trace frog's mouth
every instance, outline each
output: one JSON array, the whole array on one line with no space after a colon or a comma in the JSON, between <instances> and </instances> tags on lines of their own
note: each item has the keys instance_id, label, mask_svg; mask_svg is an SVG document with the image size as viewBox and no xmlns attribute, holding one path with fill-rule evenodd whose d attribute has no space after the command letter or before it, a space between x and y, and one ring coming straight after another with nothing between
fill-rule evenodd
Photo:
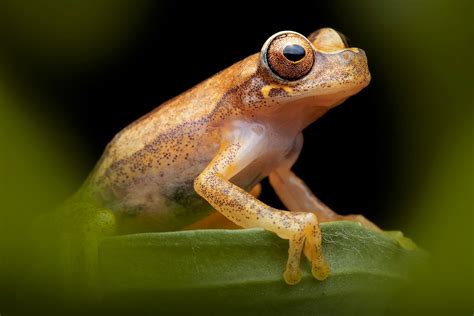
<instances>
[{"instance_id":1,"label":"frog's mouth","mask_svg":"<svg viewBox=\"0 0 474 316\"><path fill-rule=\"evenodd\" d=\"M342 103L348 98L363 89L365 85L354 86L341 89L331 91L325 90L324 92L320 90L303 93L299 95L289 95L278 98L279 107L272 107L266 115L270 115L274 118L283 118L283 121L291 121L293 125L293 128L300 129L304 128L325 114L330 109Z\"/></svg>"},{"instance_id":2,"label":"frog's mouth","mask_svg":"<svg viewBox=\"0 0 474 316\"><path fill-rule=\"evenodd\" d=\"M308 93L304 93L299 96L292 96L290 103L293 105L298 105L316 107L320 107L331 108L336 106L342 103L346 100L351 96L356 94L368 85L356 85L358 86L348 87L344 89L332 89L332 91L329 89L319 89L319 91L313 91Z\"/></svg>"}]
</instances>

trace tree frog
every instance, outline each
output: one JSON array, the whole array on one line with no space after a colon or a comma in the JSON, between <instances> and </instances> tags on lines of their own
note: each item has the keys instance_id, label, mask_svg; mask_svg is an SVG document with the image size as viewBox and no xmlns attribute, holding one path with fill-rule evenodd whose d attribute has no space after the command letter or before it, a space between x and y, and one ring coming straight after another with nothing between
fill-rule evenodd
<instances>
[{"instance_id":1,"label":"tree frog","mask_svg":"<svg viewBox=\"0 0 474 316\"><path fill-rule=\"evenodd\" d=\"M115 136L78 194L82 199L94 206L94 216L75 215L89 225L87 231L99 234L120 234L134 232L179 230L198 222L202 224L216 223L217 214L240 227L258 227L273 232L281 238L289 240L288 261L282 277L289 285L300 281L300 258L303 253L312 263L312 275L319 280L324 280L330 272L322 251L320 222L345 219L357 221L370 228L377 230L377 226L361 216L340 216L321 202L291 169L297 159L303 145L302 130L327 112L367 86L371 79L364 50L350 48L341 34L330 28L321 28L307 37L292 31L278 32L266 40L261 51L238 62L178 96L166 102L128 126ZM288 210L275 209L258 200L259 182L268 176L270 183Z\"/></svg>"}]
</instances>

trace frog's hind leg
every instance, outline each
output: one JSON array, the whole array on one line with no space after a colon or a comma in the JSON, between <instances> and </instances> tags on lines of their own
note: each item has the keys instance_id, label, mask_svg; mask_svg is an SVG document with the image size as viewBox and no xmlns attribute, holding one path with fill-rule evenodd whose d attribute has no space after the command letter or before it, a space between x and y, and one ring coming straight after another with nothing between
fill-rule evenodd
<instances>
[{"instance_id":1,"label":"frog's hind leg","mask_svg":"<svg viewBox=\"0 0 474 316\"><path fill-rule=\"evenodd\" d=\"M291 168L297 159L301 151L303 144L303 137L301 133L296 137L293 147L277 169L272 172L269 176L270 183L281 200L288 209L293 212L306 212L315 213L321 222L346 220L358 222L364 226L374 231L382 231L379 227L361 215L349 215L345 216L337 214L317 198L301 179L292 172Z\"/></svg>"},{"instance_id":2,"label":"frog's hind leg","mask_svg":"<svg viewBox=\"0 0 474 316\"><path fill-rule=\"evenodd\" d=\"M270 183L281 200L290 211L305 212L315 213L317 215L321 222L336 221L340 221L344 220L357 222L369 229L375 231L382 231L379 227L361 215L340 215L332 210L317 198L300 178L295 175L292 171L288 169L281 168L272 172L269 177Z\"/></svg>"},{"instance_id":3,"label":"frog's hind leg","mask_svg":"<svg viewBox=\"0 0 474 316\"><path fill-rule=\"evenodd\" d=\"M300 178L296 176L293 172L286 168L280 168L270 174L270 182L273 187L284 204L292 211L302 212L300 211L315 213L322 222L337 221L351 221L359 223L370 230L382 233L397 241L400 246L410 250L416 248L416 245L408 238L398 231L384 231L372 222L361 215L340 215L333 211L318 199L310 190ZM306 248L305 253L308 257L308 251Z\"/></svg>"},{"instance_id":4,"label":"frog's hind leg","mask_svg":"<svg viewBox=\"0 0 474 316\"><path fill-rule=\"evenodd\" d=\"M52 290L58 290L59 298L69 301L94 301L100 298L100 285L99 248L102 238L116 234L116 220L113 212L89 202L81 197L80 194L76 194L57 209L38 218L33 227L33 232L40 237L35 239L38 255L34 263L40 267L45 266L43 273L47 275Z\"/></svg>"},{"instance_id":5,"label":"frog's hind leg","mask_svg":"<svg viewBox=\"0 0 474 316\"><path fill-rule=\"evenodd\" d=\"M321 222L340 221L351 221L359 223L368 229L386 234L396 239L399 244L404 248L411 249L413 244L409 239L404 237L401 233L395 236L392 232L384 232L376 225L361 215L339 215L324 204L314 195L301 179L288 169L277 169L269 175L270 182L277 194L288 209L293 212L304 212L313 213L317 215ZM311 259L311 249L305 247L304 251L306 256Z\"/></svg>"}]
</instances>

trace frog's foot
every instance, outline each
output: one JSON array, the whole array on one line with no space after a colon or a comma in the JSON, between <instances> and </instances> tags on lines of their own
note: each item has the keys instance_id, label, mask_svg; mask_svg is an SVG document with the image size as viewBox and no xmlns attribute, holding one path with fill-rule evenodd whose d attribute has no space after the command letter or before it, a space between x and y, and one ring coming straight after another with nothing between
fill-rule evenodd
<instances>
[{"instance_id":1,"label":"frog's foot","mask_svg":"<svg viewBox=\"0 0 474 316\"><path fill-rule=\"evenodd\" d=\"M417 249L417 245L409 238L404 236L402 232L400 231L383 231L382 233L387 236L396 241L400 247L401 247L407 250L413 250Z\"/></svg>"},{"instance_id":2,"label":"frog's foot","mask_svg":"<svg viewBox=\"0 0 474 316\"><path fill-rule=\"evenodd\" d=\"M76 299L93 300L97 298L100 281L98 254L99 256L99 244L104 237L115 234L116 226L116 219L114 214L110 210L104 209L95 205L78 199L67 203L61 207L55 215L56 219L54 225L57 226L58 234L58 250L59 268L64 289L64 295L69 299Z\"/></svg>"},{"instance_id":3,"label":"frog's foot","mask_svg":"<svg viewBox=\"0 0 474 316\"><path fill-rule=\"evenodd\" d=\"M293 213L291 217L295 220L287 227L283 233L277 230L276 233L283 238L289 239L289 255L286 269L283 275L287 284L295 284L299 282L301 278L300 267L300 259L303 248L305 255L312 264L312 273L315 278L319 280L323 280L327 278L330 270L328 265L324 258L322 250L322 239L321 232L318 220L314 213Z\"/></svg>"}]
</instances>

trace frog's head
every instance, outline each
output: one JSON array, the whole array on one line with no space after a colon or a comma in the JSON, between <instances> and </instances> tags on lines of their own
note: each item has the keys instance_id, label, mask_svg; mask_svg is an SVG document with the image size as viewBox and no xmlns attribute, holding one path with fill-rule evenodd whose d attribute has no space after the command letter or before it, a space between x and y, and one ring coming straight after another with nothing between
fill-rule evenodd
<instances>
[{"instance_id":1,"label":"frog's head","mask_svg":"<svg viewBox=\"0 0 474 316\"><path fill-rule=\"evenodd\" d=\"M341 103L350 96L355 94L368 85L370 78L366 56L363 50L356 48L349 48L343 35L330 28L323 28L311 34L308 38L298 33L290 31L279 32L270 37L265 43L259 55L259 64L255 79L259 82L259 94L266 102L266 108L281 109L283 105L302 105L306 108L317 108L324 111Z\"/></svg>"}]
</instances>

